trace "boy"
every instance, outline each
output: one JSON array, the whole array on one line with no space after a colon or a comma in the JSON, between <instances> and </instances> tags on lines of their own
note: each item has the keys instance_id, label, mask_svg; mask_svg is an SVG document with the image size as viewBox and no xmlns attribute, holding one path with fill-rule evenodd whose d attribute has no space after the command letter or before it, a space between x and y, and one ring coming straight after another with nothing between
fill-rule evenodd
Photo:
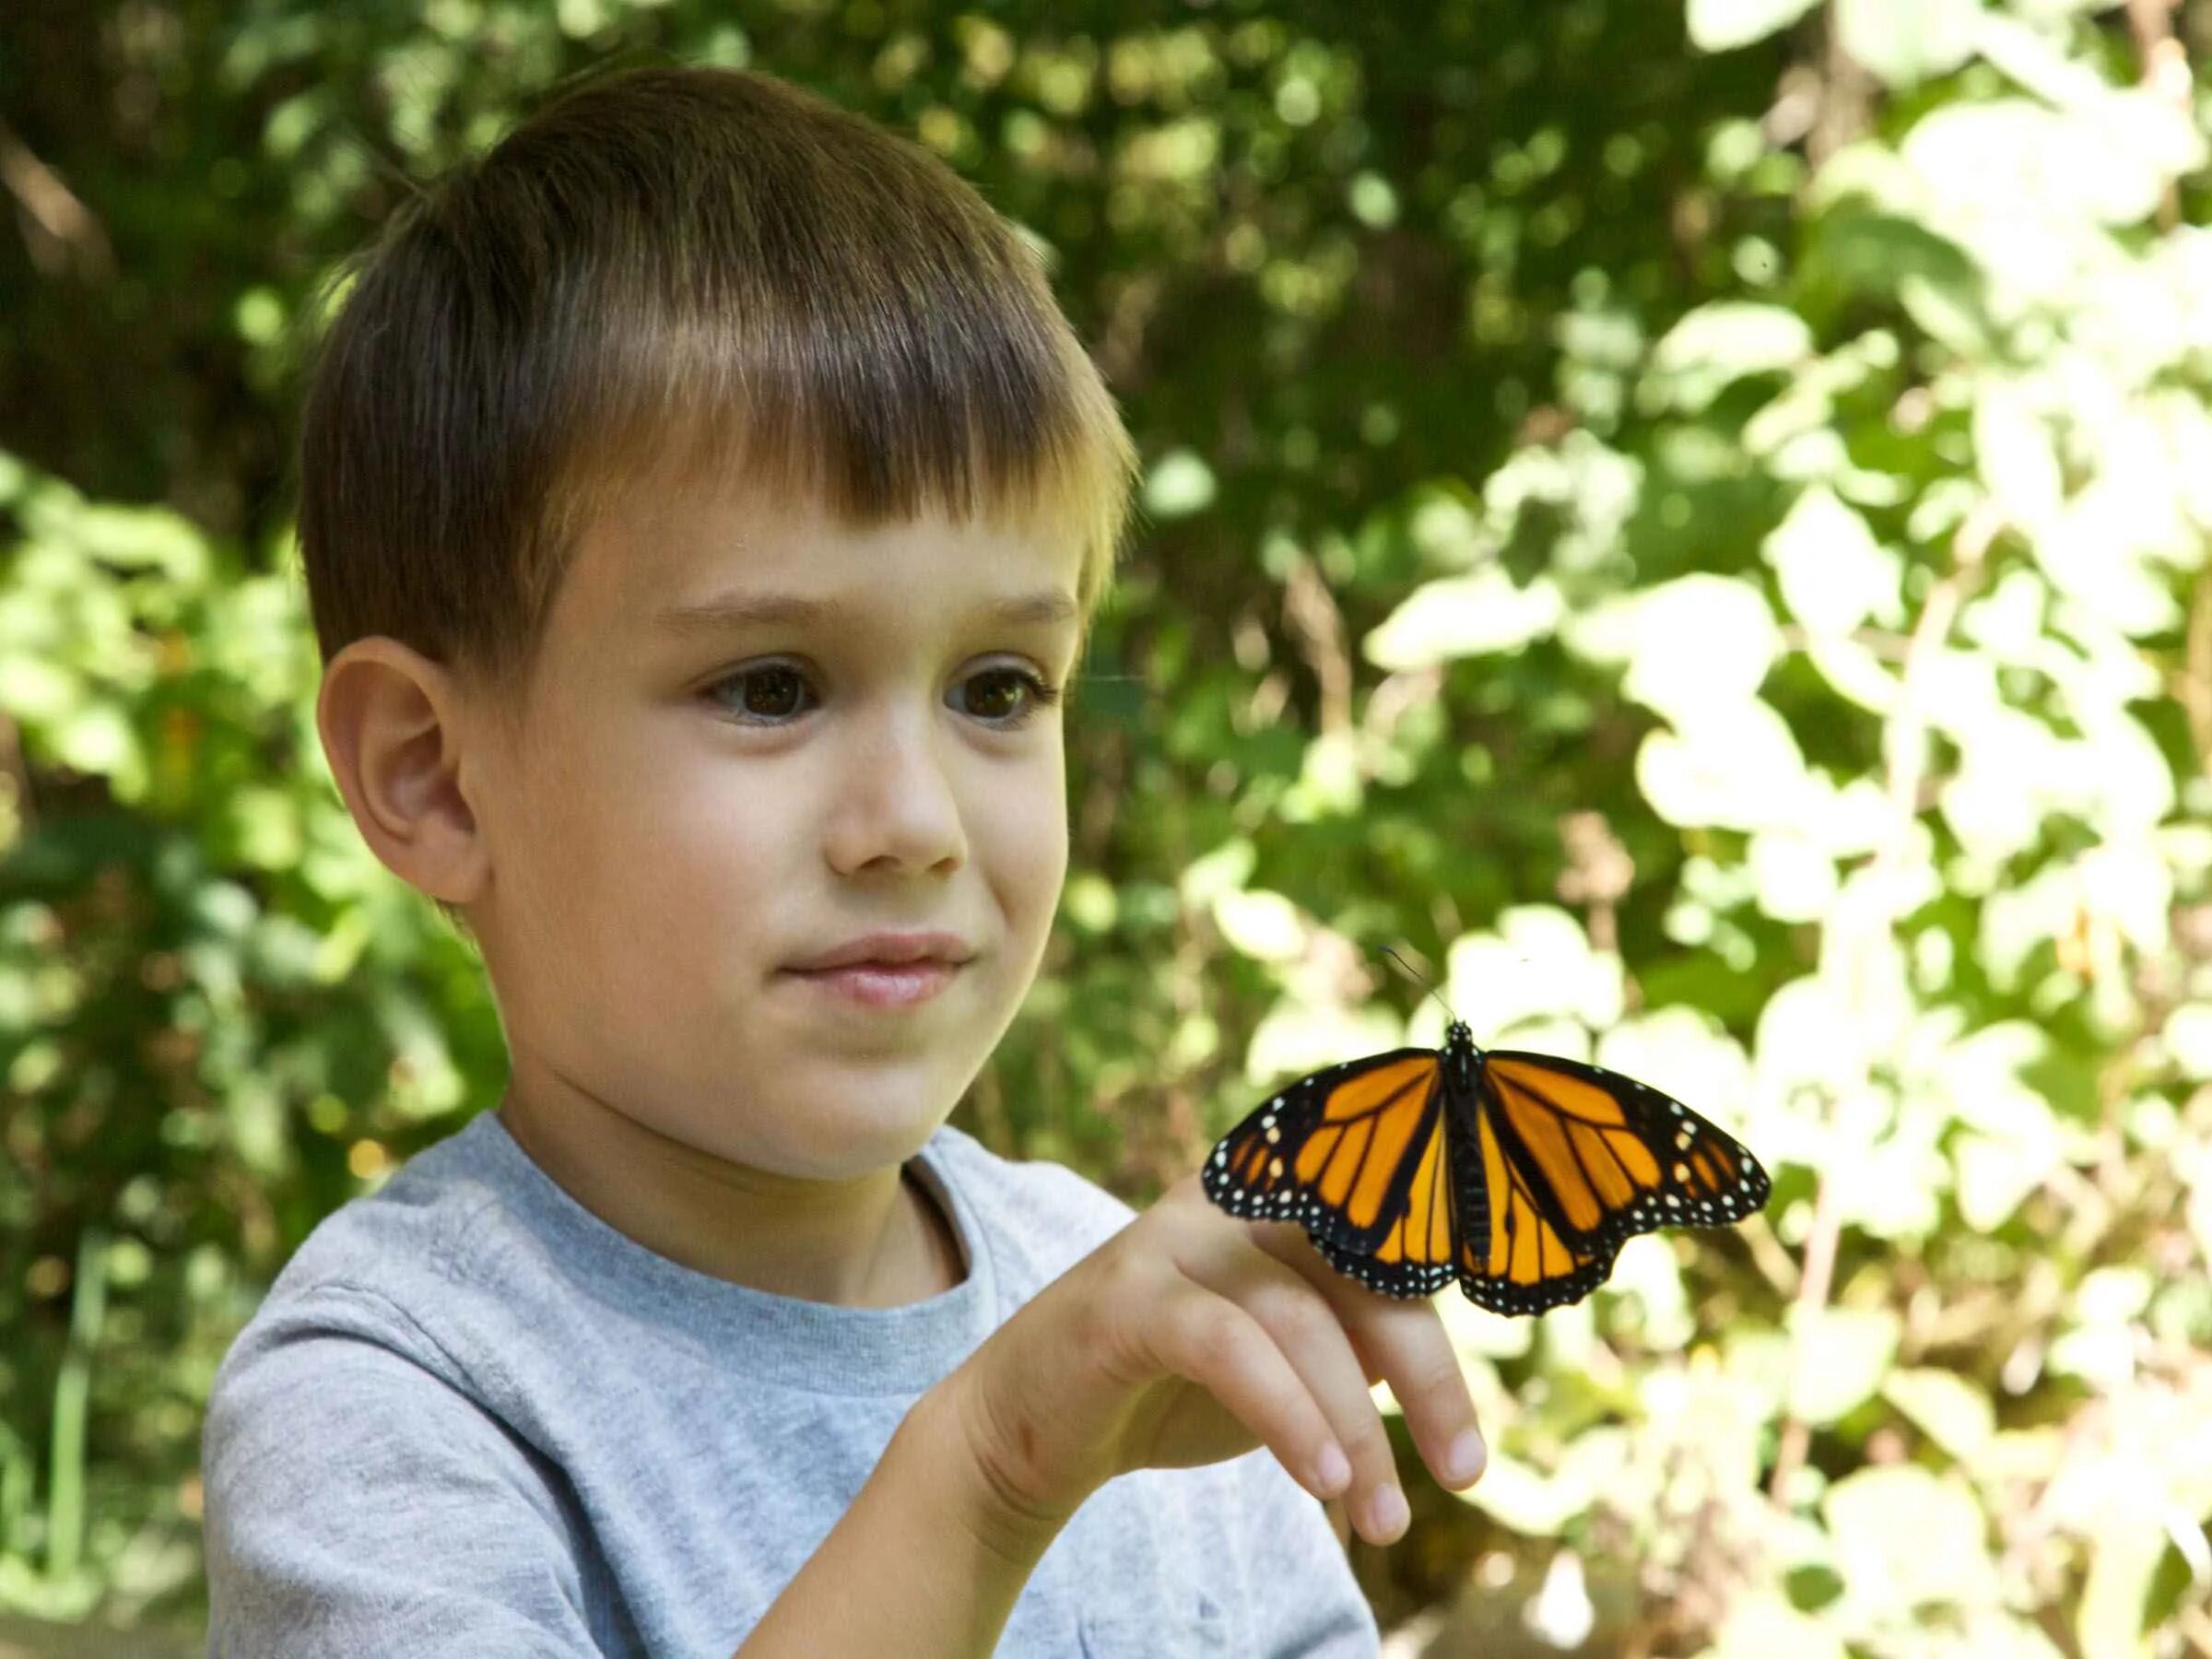
<instances>
[{"instance_id":1,"label":"boy","mask_svg":"<svg viewBox=\"0 0 2212 1659\"><path fill-rule=\"evenodd\" d=\"M1067 857L1059 698L1113 561L1137 462L1106 391L1012 229L929 154L769 76L677 65L603 76L548 107L396 215L324 341L303 412L300 530L324 673L317 726L348 809L380 858L465 927L483 955L512 1058L503 1100L314 1230L224 1361L205 1430L213 1653L218 1655L1059 1655L1374 1653L1377 1630L1318 1499L1344 1493L1362 1535L1385 1543L1406 1524L1371 1383L1389 1377L1430 1465L1463 1486L1481 1462L1471 1402L1430 1304L1388 1302L1327 1269L1296 1225L1230 1219L1188 1177L1143 1216L1060 1166L1001 1160L945 1120L1018 1009L1043 952Z\"/></svg>"}]
</instances>

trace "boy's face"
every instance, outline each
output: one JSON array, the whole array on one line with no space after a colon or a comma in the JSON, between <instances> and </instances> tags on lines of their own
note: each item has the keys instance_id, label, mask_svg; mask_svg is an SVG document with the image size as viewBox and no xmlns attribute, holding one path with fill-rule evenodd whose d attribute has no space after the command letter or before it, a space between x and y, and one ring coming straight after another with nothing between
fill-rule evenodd
<instances>
[{"instance_id":1,"label":"boy's face","mask_svg":"<svg viewBox=\"0 0 2212 1659\"><path fill-rule=\"evenodd\" d=\"M854 535L818 512L712 480L637 498L587 532L554 603L524 733L512 751L493 744L483 787L472 791L490 873L467 912L498 992L518 1087L585 1097L687 1147L764 1173L827 1182L897 1166L941 1124L1011 1021L1040 963L1065 871L1067 841L1061 711L1035 700L1016 670L1065 688L1077 650L1077 548L933 518ZM794 963L877 931L946 931L972 954L935 996L909 1007L869 1007L792 970ZM835 608L821 618L719 623L669 613L776 595ZM1069 603L1061 619L994 620L996 603L1056 594Z\"/></svg>"}]
</instances>

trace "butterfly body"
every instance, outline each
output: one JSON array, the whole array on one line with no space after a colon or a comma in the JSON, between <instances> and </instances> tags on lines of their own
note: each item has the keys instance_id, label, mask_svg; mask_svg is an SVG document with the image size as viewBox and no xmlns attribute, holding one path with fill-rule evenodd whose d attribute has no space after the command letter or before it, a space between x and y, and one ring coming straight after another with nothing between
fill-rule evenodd
<instances>
[{"instance_id":1,"label":"butterfly body","mask_svg":"<svg viewBox=\"0 0 2212 1659\"><path fill-rule=\"evenodd\" d=\"M1724 1226L1762 1208L1771 1190L1768 1175L1742 1144L1669 1096L1617 1072L1553 1055L1477 1048L1465 1023L1452 1020L1443 1049L1403 1048L1328 1066L1286 1087L1219 1140L1202 1169L1202 1184L1216 1204L1235 1217L1298 1221L1333 1267L1381 1292L1401 1298L1430 1295L1456 1279L1471 1300L1500 1313L1526 1314L1581 1300L1607 1277L1626 1239L1665 1226Z\"/></svg>"}]
</instances>

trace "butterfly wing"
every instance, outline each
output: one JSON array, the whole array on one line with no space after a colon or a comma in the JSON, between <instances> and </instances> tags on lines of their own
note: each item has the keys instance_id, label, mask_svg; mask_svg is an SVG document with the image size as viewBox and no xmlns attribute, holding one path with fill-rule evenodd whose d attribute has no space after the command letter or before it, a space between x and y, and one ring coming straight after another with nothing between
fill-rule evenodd
<instances>
[{"instance_id":1,"label":"butterfly wing","mask_svg":"<svg viewBox=\"0 0 2212 1659\"><path fill-rule=\"evenodd\" d=\"M1483 1226L1467 1230L1454 1264L1462 1291L1477 1304L1501 1314L1524 1315L1580 1300L1610 1275L1618 1245L1581 1242L1565 1236L1541 1201L1538 1182L1509 1154L1482 1102L1469 1101L1453 1114L1462 1137L1474 1143L1464 1158L1485 1196Z\"/></svg>"},{"instance_id":2,"label":"butterfly wing","mask_svg":"<svg viewBox=\"0 0 2212 1659\"><path fill-rule=\"evenodd\" d=\"M1719 1226L1738 1220L1762 1208L1771 1190L1768 1174L1743 1144L1673 1098L1621 1074L1564 1057L1496 1049L1483 1053L1477 1067L1478 1121L1485 1130L1484 1168L1493 1171L1488 1145L1558 1237L1574 1252L1609 1259L1627 1238L1665 1226Z\"/></svg>"},{"instance_id":3,"label":"butterfly wing","mask_svg":"<svg viewBox=\"0 0 2212 1659\"><path fill-rule=\"evenodd\" d=\"M1432 1293L1453 1278L1460 1219L1454 1203L1466 1182L1455 1181L1438 1052L1410 1047L1339 1064L1301 1078L1253 1111L1217 1144L1202 1169L1202 1185L1216 1204L1236 1217L1299 1221L1333 1267L1386 1294L1403 1297Z\"/></svg>"}]
</instances>

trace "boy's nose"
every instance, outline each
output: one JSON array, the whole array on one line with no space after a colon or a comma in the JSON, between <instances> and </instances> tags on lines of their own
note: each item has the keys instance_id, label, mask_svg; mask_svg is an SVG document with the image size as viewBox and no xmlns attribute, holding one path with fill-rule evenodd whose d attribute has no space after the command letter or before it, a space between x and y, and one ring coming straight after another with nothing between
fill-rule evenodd
<instances>
[{"instance_id":1,"label":"boy's nose","mask_svg":"<svg viewBox=\"0 0 2212 1659\"><path fill-rule=\"evenodd\" d=\"M965 859L966 842L958 796L939 735L908 714L888 719L854 751L838 785L838 799L828 837L830 860L841 870L857 870L883 860L920 870Z\"/></svg>"}]
</instances>

